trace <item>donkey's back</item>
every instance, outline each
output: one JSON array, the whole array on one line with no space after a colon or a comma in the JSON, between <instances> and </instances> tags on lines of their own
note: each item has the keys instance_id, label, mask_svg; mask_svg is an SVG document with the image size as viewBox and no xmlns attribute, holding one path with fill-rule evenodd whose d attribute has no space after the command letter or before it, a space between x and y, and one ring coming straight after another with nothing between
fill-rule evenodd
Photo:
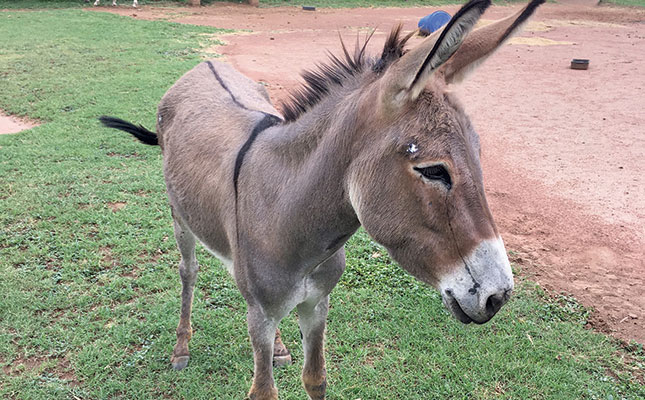
<instances>
[{"instance_id":1,"label":"donkey's back","mask_svg":"<svg viewBox=\"0 0 645 400\"><path fill-rule=\"evenodd\" d=\"M235 70L227 64L215 61L207 61L201 63L185 74L168 90L161 100L158 109L157 132L165 157L171 155L173 151L183 151L194 141L215 140L215 152L222 151L234 158L239 144L246 140L250 129L264 113L279 115L270 102L267 92L262 85L253 81Z\"/></svg>"},{"instance_id":2,"label":"donkey's back","mask_svg":"<svg viewBox=\"0 0 645 400\"><path fill-rule=\"evenodd\" d=\"M174 217L195 235L212 251L226 262L232 258L230 254L231 240L235 232L233 174L236 155L250 135L253 128L266 114L279 115L271 103L264 87L241 74L227 64L214 61L207 61L198 65L179 79L164 95L158 107L157 133L164 157L164 171L168 193Z\"/></svg>"}]
</instances>

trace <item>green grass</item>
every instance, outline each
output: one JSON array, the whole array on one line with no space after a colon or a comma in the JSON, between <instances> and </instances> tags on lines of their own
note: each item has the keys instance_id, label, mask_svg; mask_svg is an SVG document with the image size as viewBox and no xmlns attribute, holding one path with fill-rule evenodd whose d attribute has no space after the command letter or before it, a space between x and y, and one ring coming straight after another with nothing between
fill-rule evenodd
<instances>
[{"instance_id":1,"label":"green grass","mask_svg":"<svg viewBox=\"0 0 645 400\"><path fill-rule=\"evenodd\" d=\"M168 365L178 319L180 283L176 271L178 256L172 239L171 220L165 197L159 149L141 145L125 134L100 128L95 117L106 113L154 127L156 104L167 88L181 75L201 60L200 46L212 44L214 29L160 22L138 21L112 15L67 11L0 12L0 109L41 120L44 125L19 134L0 136L0 394L1 399L154 399L158 398L241 399L251 385L252 353L246 332L244 303L232 280L204 250L198 251L201 267L194 307L194 333L190 366L178 374ZM639 345L625 350L614 341L584 328L588 312L569 297L550 297L534 284L518 278L518 293L491 323L483 326L463 326L447 315L436 292L413 280L361 231L348 244L348 271L332 294L327 351L330 399L498 399L644 399L643 372L645 357ZM289 316L282 324L283 338L294 354L295 365L275 372L282 399L304 399L299 379L302 356L295 316Z\"/></svg>"},{"instance_id":2,"label":"green grass","mask_svg":"<svg viewBox=\"0 0 645 400\"><path fill-rule=\"evenodd\" d=\"M88 6L92 3L87 3L82 0L0 0L0 10L5 9L20 9L43 8L66 8L84 6Z\"/></svg>"},{"instance_id":3,"label":"green grass","mask_svg":"<svg viewBox=\"0 0 645 400\"><path fill-rule=\"evenodd\" d=\"M68 8L93 7L94 0L89 1L81 0L0 0L0 10L5 9L57 9ZM188 4L188 0L138 0L139 5L160 5L167 6ZM132 0L117 0L118 6L128 7L132 5ZM100 7L111 7L112 0L100 0Z\"/></svg>"},{"instance_id":4,"label":"green grass","mask_svg":"<svg viewBox=\"0 0 645 400\"><path fill-rule=\"evenodd\" d=\"M610 4L626 6L632 6L645 7L645 0L600 0L601 5L602 4Z\"/></svg>"},{"instance_id":5,"label":"green grass","mask_svg":"<svg viewBox=\"0 0 645 400\"><path fill-rule=\"evenodd\" d=\"M55 9L64 8L68 8L89 7L93 5L94 0L87 2L84 0L0 0L0 9L18 9L51 8ZM119 0L118 3L132 5L132 0ZM101 0L101 5L111 4L112 0ZM145 1L139 1L139 3L145 3Z\"/></svg>"}]
</instances>

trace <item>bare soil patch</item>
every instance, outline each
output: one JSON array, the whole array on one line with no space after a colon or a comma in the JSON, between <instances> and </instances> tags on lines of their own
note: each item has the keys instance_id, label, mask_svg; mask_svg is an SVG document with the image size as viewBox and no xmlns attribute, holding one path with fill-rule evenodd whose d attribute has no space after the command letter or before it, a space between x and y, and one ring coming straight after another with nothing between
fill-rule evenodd
<instances>
[{"instance_id":1,"label":"bare soil patch","mask_svg":"<svg viewBox=\"0 0 645 400\"><path fill-rule=\"evenodd\" d=\"M124 208L127 204L126 202L122 202L118 201L116 202L108 202L107 204L109 208L110 208L112 212L116 212Z\"/></svg>"},{"instance_id":2,"label":"bare soil patch","mask_svg":"<svg viewBox=\"0 0 645 400\"><path fill-rule=\"evenodd\" d=\"M485 177L491 206L508 247L516 251L515 260L536 280L551 291L572 294L585 305L594 308L593 325L622 339L645 343L645 155L645 112L645 82L641 76L645 68L645 13L642 9L586 5L575 1L570 4L545 4L525 32L494 55L463 86L455 87L481 136ZM266 83L273 100L285 99L288 90L299 85L299 72L326 58L325 51L339 52L338 33L349 43L377 27L370 49L376 55L390 27L400 20L408 31L414 29L419 18L439 9L435 7L396 9L323 9L309 13L296 8L254 8L242 5L219 4L208 7L182 10L144 7L135 11L123 9L103 10L145 19L168 19L178 22L252 31L225 37L226 45L218 49L228 62L252 78ZM517 6L493 6L484 17L491 20L508 16ZM571 58L590 58L590 68L585 71L570 70ZM453 14L459 6L446 6L441 8Z\"/></svg>"},{"instance_id":3,"label":"bare soil patch","mask_svg":"<svg viewBox=\"0 0 645 400\"><path fill-rule=\"evenodd\" d=\"M29 120L24 118L20 118L13 116L9 116L5 114L0 110L0 134L10 134L17 133L24 130L32 128L39 125L39 123L35 121Z\"/></svg>"},{"instance_id":4,"label":"bare soil patch","mask_svg":"<svg viewBox=\"0 0 645 400\"><path fill-rule=\"evenodd\" d=\"M61 379L66 381L70 386L74 387L79 385L78 379L67 356L63 357L53 357L42 355L35 355L28 357L20 355L10 363L2 368L2 372L8 376L13 376L28 372L48 372Z\"/></svg>"}]
</instances>

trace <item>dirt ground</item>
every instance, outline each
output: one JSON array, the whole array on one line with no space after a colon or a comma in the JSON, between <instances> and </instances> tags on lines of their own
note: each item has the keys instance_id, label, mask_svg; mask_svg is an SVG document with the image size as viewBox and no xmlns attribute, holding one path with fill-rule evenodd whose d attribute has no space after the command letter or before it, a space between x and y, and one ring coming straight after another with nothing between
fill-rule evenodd
<instances>
[{"instance_id":1,"label":"dirt ground","mask_svg":"<svg viewBox=\"0 0 645 400\"><path fill-rule=\"evenodd\" d=\"M5 115L0 109L0 134L8 134L17 133L23 130L32 128L38 125L38 122L28 120L23 118L19 118L12 116Z\"/></svg>"},{"instance_id":2,"label":"dirt ground","mask_svg":"<svg viewBox=\"0 0 645 400\"><path fill-rule=\"evenodd\" d=\"M583 5L586 1L572 0L572 4L548 4L541 7L524 32L499 51L456 89L481 136L485 181L491 207L513 259L523 271L552 292L570 294L594 310L593 326L622 339L645 343L645 101L645 11L641 9ZM420 17L435 11L436 7L396 9L320 9L314 12L291 8L253 8L243 5L219 4L200 8L105 8L99 9L143 19L160 19L248 31L219 37L227 44L214 50L223 55L225 60L252 78L266 83L273 100L283 99L299 82L299 72L326 58L326 51L339 52L339 34L350 44L374 28L378 29L370 46L375 55L392 25L400 20L408 31L415 28ZM493 6L483 17L486 22L511 14L517 7ZM590 58L590 69L583 71L568 69L572 58ZM447 6L442 9L454 14L458 6Z\"/></svg>"}]
</instances>

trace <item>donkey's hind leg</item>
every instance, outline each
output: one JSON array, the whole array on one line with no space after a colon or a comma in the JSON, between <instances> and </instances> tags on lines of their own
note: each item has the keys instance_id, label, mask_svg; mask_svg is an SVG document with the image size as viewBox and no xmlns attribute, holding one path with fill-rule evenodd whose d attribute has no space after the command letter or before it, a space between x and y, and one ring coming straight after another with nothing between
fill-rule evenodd
<instances>
[{"instance_id":1,"label":"donkey's hind leg","mask_svg":"<svg viewBox=\"0 0 645 400\"><path fill-rule=\"evenodd\" d=\"M292 364L292 359L291 355L289 351L284 344L281 339L281 334L279 329L276 329L274 344L273 359L273 363L274 367L280 367Z\"/></svg>"},{"instance_id":2,"label":"donkey's hind leg","mask_svg":"<svg viewBox=\"0 0 645 400\"><path fill-rule=\"evenodd\" d=\"M189 356L188 343L192 335L191 320L190 322L194 286L197 278L198 266L195 253L195 237L183 224L183 223L175 218L174 225L175 238L181 255L181 260L179 266L179 271L182 284L180 320L176 331L177 337L177 342L174 348L171 359L172 366L176 370L180 370L186 367L189 360Z\"/></svg>"}]
</instances>

